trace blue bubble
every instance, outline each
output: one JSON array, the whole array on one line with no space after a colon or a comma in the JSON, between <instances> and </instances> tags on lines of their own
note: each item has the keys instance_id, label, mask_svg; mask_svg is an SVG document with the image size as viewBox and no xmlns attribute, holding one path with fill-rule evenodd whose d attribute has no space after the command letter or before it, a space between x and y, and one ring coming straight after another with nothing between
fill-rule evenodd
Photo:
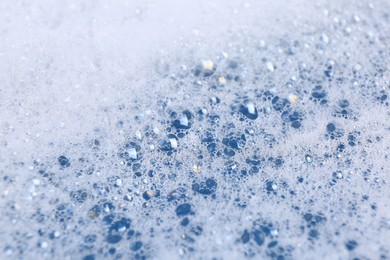
<instances>
[{"instance_id":1,"label":"blue bubble","mask_svg":"<svg viewBox=\"0 0 390 260\"><path fill-rule=\"evenodd\" d=\"M71 166L71 164L68 158L64 156L59 156L58 159L58 161L61 167L66 168Z\"/></svg>"},{"instance_id":2,"label":"blue bubble","mask_svg":"<svg viewBox=\"0 0 390 260\"><path fill-rule=\"evenodd\" d=\"M348 241L347 241L345 245L347 249L347 250L352 251L358 246L358 243L354 240L350 240Z\"/></svg>"},{"instance_id":3,"label":"blue bubble","mask_svg":"<svg viewBox=\"0 0 390 260\"><path fill-rule=\"evenodd\" d=\"M178 205L175 211L177 216L183 216L188 215L191 211L191 205L187 203L182 204Z\"/></svg>"}]
</instances>

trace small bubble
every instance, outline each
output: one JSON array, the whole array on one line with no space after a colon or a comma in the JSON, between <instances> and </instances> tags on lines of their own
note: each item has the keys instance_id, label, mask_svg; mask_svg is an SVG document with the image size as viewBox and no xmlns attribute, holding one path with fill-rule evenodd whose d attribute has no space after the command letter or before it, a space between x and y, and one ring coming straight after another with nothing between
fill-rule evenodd
<instances>
[{"instance_id":1,"label":"small bubble","mask_svg":"<svg viewBox=\"0 0 390 260\"><path fill-rule=\"evenodd\" d=\"M64 156L59 156L58 159L59 164L64 168L69 167L70 167L71 164L68 158Z\"/></svg>"},{"instance_id":2,"label":"small bubble","mask_svg":"<svg viewBox=\"0 0 390 260\"><path fill-rule=\"evenodd\" d=\"M186 254L186 250L184 248L180 248L178 252L180 256L184 256Z\"/></svg>"},{"instance_id":3,"label":"small bubble","mask_svg":"<svg viewBox=\"0 0 390 260\"><path fill-rule=\"evenodd\" d=\"M133 201L133 197L130 195L128 194L124 196L124 200L128 201L129 202Z\"/></svg>"},{"instance_id":4,"label":"small bubble","mask_svg":"<svg viewBox=\"0 0 390 260\"><path fill-rule=\"evenodd\" d=\"M313 160L312 156L307 154L306 156L305 154L305 161L308 163L312 163L313 161Z\"/></svg>"},{"instance_id":5,"label":"small bubble","mask_svg":"<svg viewBox=\"0 0 390 260\"><path fill-rule=\"evenodd\" d=\"M196 164L193 166L193 172L196 173L200 173L201 171L201 166Z\"/></svg>"},{"instance_id":6,"label":"small bubble","mask_svg":"<svg viewBox=\"0 0 390 260\"><path fill-rule=\"evenodd\" d=\"M350 240L348 241L347 241L345 245L348 250L351 251L355 249L358 245L358 243L354 240Z\"/></svg>"}]
</instances>

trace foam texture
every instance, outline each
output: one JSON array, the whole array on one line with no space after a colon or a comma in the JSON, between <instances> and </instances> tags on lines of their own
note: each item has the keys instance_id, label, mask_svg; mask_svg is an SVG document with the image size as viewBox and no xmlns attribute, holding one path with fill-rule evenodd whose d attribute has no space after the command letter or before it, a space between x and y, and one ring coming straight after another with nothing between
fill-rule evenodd
<instances>
[{"instance_id":1,"label":"foam texture","mask_svg":"<svg viewBox=\"0 0 390 260\"><path fill-rule=\"evenodd\" d=\"M276 1L166 1L6 1L0 4L0 259L268 259L386 259L390 257L390 189L389 185L390 119L390 71L390 7L388 1Z\"/></svg>"}]
</instances>

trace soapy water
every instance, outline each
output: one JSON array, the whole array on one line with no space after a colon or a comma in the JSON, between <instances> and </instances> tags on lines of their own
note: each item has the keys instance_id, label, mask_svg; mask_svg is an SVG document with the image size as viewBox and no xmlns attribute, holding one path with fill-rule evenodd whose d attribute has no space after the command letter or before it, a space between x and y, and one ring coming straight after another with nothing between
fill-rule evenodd
<instances>
[{"instance_id":1,"label":"soapy water","mask_svg":"<svg viewBox=\"0 0 390 260\"><path fill-rule=\"evenodd\" d=\"M126 3L78 2L51 3L44 1L34 2L1 2L0 42L1 146L0 164L1 182L1 254L4 259L234 259L385 259L389 257L390 218L388 173L389 131L389 56L390 10L387 2L348 1L308 3L293 1L288 3L219 1L194 3L171 1L167 3L139 2Z\"/></svg>"}]
</instances>

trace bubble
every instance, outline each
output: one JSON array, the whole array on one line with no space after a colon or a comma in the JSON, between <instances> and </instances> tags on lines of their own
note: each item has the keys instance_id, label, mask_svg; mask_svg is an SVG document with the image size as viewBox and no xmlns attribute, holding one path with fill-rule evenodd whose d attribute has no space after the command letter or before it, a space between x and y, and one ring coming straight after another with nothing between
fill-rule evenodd
<instances>
[{"instance_id":1,"label":"bubble","mask_svg":"<svg viewBox=\"0 0 390 260\"><path fill-rule=\"evenodd\" d=\"M267 181L266 184L266 190L269 192L273 192L277 190L278 188L278 186L275 182L271 181Z\"/></svg>"},{"instance_id":2,"label":"bubble","mask_svg":"<svg viewBox=\"0 0 390 260\"><path fill-rule=\"evenodd\" d=\"M134 251L138 251L143 245L144 244L140 241L138 241L134 242L131 246L131 250Z\"/></svg>"},{"instance_id":3,"label":"bubble","mask_svg":"<svg viewBox=\"0 0 390 260\"><path fill-rule=\"evenodd\" d=\"M193 114L189 111L187 110L183 112L181 116L177 119L172 122L172 126L176 128L177 129L187 129L191 128L192 124Z\"/></svg>"},{"instance_id":4,"label":"bubble","mask_svg":"<svg viewBox=\"0 0 390 260\"><path fill-rule=\"evenodd\" d=\"M301 123L298 121L294 121L291 123L291 127L295 128L296 129L300 128L301 127Z\"/></svg>"},{"instance_id":5,"label":"bubble","mask_svg":"<svg viewBox=\"0 0 390 260\"><path fill-rule=\"evenodd\" d=\"M95 260L95 255L91 254L89 255L87 255L83 257L83 260Z\"/></svg>"},{"instance_id":6,"label":"bubble","mask_svg":"<svg viewBox=\"0 0 390 260\"><path fill-rule=\"evenodd\" d=\"M318 238L319 234L317 230L313 229L309 231L309 235L310 239L313 239Z\"/></svg>"},{"instance_id":7,"label":"bubble","mask_svg":"<svg viewBox=\"0 0 390 260\"><path fill-rule=\"evenodd\" d=\"M313 157L311 155L307 154L306 153L305 158L306 162L310 164L311 163L313 162Z\"/></svg>"},{"instance_id":8,"label":"bubble","mask_svg":"<svg viewBox=\"0 0 390 260\"><path fill-rule=\"evenodd\" d=\"M351 240L347 241L345 245L347 249L347 250L351 251L355 249L358 245L358 243L354 240Z\"/></svg>"},{"instance_id":9,"label":"bubble","mask_svg":"<svg viewBox=\"0 0 390 260\"><path fill-rule=\"evenodd\" d=\"M64 168L70 167L71 166L70 162L68 158L64 156L59 156L58 159L58 161L61 167L62 166Z\"/></svg>"},{"instance_id":10,"label":"bubble","mask_svg":"<svg viewBox=\"0 0 390 260\"><path fill-rule=\"evenodd\" d=\"M186 216L185 219L184 217L180 223L180 225L184 226L184 227L188 225L190 221L189 220Z\"/></svg>"},{"instance_id":11,"label":"bubble","mask_svg":"<svg viewBox=\"0 0 390 260\"><path fill-rule=\"evenodd\" d=\"M248 101L245 104L240 106L240 112L246 117L252 120L254 120L258 118L258 113L257 109L252 102Z\"/></svg>"},{"instance_id":12,"label":"bubble","mask_svg":"<svg viewBox=\"0 0 390 260\"><path fill-rule=\"evenodd\" d=\"M260 231L259 230L255 230L253 233L253 238L257 246L262 246L264 243L264 237Z\"/></svg>"},{"instance_id":13,"label":"bubble","mask_svg":"<svg viewBox=\"0 0 390 260\"><path fill-rule=\"evenodd\" d=\"M326 128L329 133L331 133L335 131L336 129L336 128L334 124L335 123L331 123L327 124Z\"/></svg>"},{"instance_id":14,"label":"bubble","mask_svg":"<svg viewBox=\"0 0 390 260\"><path fill-rule=\"evenodd\" d=\"M177 216L183 216L188 215L191 211L191 205L187 203L183 203L185 204L181 204L178 206L177 207L175 211Z\"/></svg>"},{"instance_id":15,"label":"bubble","mask_svg":"<svg viewBox=\"0 0 390 260\"><path fill-rule=\"evenodd\" d=\"M107 243L114 244L118 243L122 240L122 236L118 234L109 234L106 238Z\"/></svg>"},{"instance_id":16,"label":"bubble","mask_svg":"<svg viewBox=\"0 0 390 260\"><path fill-rule=\"evenodd\" d=\"M163 151L168 152L172 151L177 148L178 148L178 139L176 135L172 134L168 134L166 139L163 139L159 141L158 145L160 150Z\"/></svg>"}]
</instances>

